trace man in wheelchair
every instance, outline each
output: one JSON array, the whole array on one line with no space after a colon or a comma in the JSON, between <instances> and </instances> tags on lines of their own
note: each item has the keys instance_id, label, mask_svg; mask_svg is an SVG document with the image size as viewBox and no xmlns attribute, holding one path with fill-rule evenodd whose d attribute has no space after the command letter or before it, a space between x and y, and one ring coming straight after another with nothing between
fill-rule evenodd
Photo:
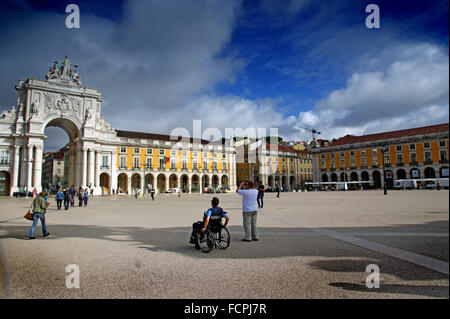
<instances>
[{"instance_id":1,"label":"man in wheelchair","mask_svg":"<svg viewBox=\"0 0 450 319\"><path fill-rule=\"evenodd\" d=\"M218 232L222 227L226 227L229 221L229 217L228 217L226 212L222 208L218 206L220 200L216 197L213 197L211 204L212 207L204 213L203 222L198 221L198 222L193 223L192 232L189 243L195 244L196 249L200 249L197 240L198 235L205 232L208 227L212 232ZM222 218L225 218L225 222L222 226L221 222Z\"/></svg>"}]
</instances>

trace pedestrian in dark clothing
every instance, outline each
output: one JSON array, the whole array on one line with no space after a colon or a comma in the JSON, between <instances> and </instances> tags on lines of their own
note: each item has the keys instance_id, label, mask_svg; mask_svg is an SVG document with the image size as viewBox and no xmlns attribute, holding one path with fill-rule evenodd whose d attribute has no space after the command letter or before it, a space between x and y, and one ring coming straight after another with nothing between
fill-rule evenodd
<instances>
[{"instance_id":1,"label":"pedestrian in dark clothing","mask_svg":"<svg viewBox=\"0 0 450 319\"><path fill-rule=\"evenodd\" d=\"M71 200L71 195L69 191L70 190L65 190L64 193L64 207L66 211L67 209L68 211L69 207Z\"/></svg>"},{"instance_id":2,"label":"pedestrian in dark clothing","mask_svg":"<svg viewBox=\"0 0 450 319\"><path fill-rule=\"evenodd\" d=\"M80 186L78 193L79 207L82 207L84 195L84 192L82 188Z\"/></svg>"},{"instance_id":3,"label":"pedestrian in dark clothing","mask_svg":"<svg viewBox=\"0 0 450 319\"><path fill-rule=\"evenodd\" d=\"M62 206L62 202L64 198L64 195L61 189L59 189L55 197L57 202L57 209L60 210Z\"/></svg>"},{"instance_id":4,"label":"pedestrian in dark clothing","mask_svg":"<svg viewBox=\"0 0 450 319\"><path fill-rule=\"evenodd\" d=\"M263 184L260 181L260 184L258 188L258 196L257 200L258 204L258 208L263 208L263 203L264 193L265 189Z\"/></svg>"},{"instance_id":5,"label":"pedestrian in dark clothing","mask_svg":"<svg viewBox=\"0 0 450 319\"><path fill-rule=\"evenodd\" d=\"M280 195L280 187L278 186L276 188L277 192L277 196L279 199Z\"/></svg>"},{"instance_id":6,"label":"pedestrian in dark clothing","mask_svg":"<svg viewBox=\"0 0 450 319\"><path fill-rule=\"evenodd\" d=\"M155 190L153 187L151 190L151 195L153 201L154 199Z\"/></svg>"}]
</instances>

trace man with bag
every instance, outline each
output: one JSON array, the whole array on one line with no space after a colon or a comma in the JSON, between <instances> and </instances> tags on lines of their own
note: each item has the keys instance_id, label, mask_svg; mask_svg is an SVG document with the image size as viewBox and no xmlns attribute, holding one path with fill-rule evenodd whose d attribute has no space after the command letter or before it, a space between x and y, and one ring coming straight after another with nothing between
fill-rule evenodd
<instances>
[{"instance_id":1,"label":"man with bag","mask_svg":"<svg viewBox=\"0 0 450 319\"><path fill-rule=\"evenodd\" d=\"M43 237L46 237L51 234L47 232L45 221L45 218L46 208L51 204L46 202L45 197L45 193L41 192L36 199L34 199L32 207L33 223L33 224L30 231L29 238L30 239L35 239L34 234L36 227L37 227L38 219L40 219L42 227L43 235Z\"/></svg>"}]
</instances>

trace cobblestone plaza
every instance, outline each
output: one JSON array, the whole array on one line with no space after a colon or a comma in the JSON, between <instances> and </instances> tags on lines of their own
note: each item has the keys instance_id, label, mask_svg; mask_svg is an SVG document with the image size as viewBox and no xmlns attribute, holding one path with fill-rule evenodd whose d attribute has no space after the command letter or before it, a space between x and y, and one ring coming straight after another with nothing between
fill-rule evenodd
<instances>
[{"instance_id":1,"label":"cobblestone plaza","mask_svg":"<svg viewBox=\"0 0 450 319\"><path fill-rule=\"evenodd\" d=\"M40 225L36 233L36 240L28 241L28 233L31 223L22 218L32 199L0 198L2 210L0 224L1 298L141 298L448 298L448 237L449 191L412 190L408 191L391 191L387 197L380 191L328 192L304 192L282 193L278 199L275 193L266 193L264 208L258 212L261 241L248 243L242 242L243 233L240 197L233 193L217 194L230 219L231 244L227 250L214 250L208 254L202 253L188 243L192 222L199 220L209 204L212 195L202 194L176 195L160 194L152 202L150 198L136 199L125 195L91 197L87 207L57 211L53 197L46 219L50 237L42 238ZM66 284L66 266L76 264L80 271L80 288L67 289ZM376 264L380 271L380 288L366 288L366 266ZM211 283L211 278L216 278L220 268L220 287Z\"/></svg>"}]
</instances>

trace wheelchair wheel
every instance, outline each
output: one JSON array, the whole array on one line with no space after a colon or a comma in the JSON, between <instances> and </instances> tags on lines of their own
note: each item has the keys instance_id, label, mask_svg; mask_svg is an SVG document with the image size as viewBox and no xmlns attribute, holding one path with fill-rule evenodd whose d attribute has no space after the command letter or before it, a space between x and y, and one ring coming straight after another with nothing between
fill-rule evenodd
<instances>
[{"instance_id":1,"label":"wheelchair wheel","mask_svg":"<svg viewBox=\"0 0 450 319\"><path fill-rule=\"evenodd\" d=\"M219 232L215 233L214 235L216 244L219 249L225 249L229 246L230 242L230 234L226 227L222 227Z\"/></svg>"},{"instance_id":2,"label":"wheelchair wheel","mask_svg":"<svg viewBox=\"0 0 450 319\"><path fill-rule=\"evenodd\" d=\"M197 237L197 243L199 247L203 252L207 253L211 252L214 247L214 240L210 237L212 236L209 230L205 230L205 232L202 232L200 231Z\"/></svg>"}]
</instances>

